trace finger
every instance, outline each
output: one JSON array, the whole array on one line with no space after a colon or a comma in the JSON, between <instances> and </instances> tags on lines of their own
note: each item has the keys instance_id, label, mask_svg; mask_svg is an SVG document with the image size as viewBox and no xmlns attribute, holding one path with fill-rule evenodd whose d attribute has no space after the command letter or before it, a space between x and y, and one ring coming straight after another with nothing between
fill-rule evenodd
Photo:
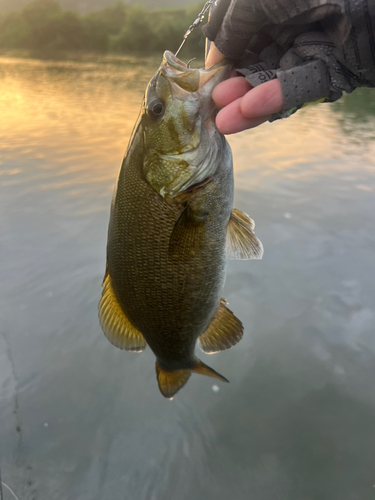
<instances>
[{"instance_id":1,"label":"finger","mask_svg":"<svg viewBox=\"0 0 375 500\"><path fill-rule=\"evenodd\" d=\"M283 107L283 96L281 86L278 79L275 79L258 86L249 91L241 100L241 113L246 118L251 118L269 115L282 111Z\"/></svg>"},{"instance_id":2,"label":"finger","mask_svg":"<svg viewBox=\"0 0 375 500\"><path fill-rule=\"evenodd\" d=\"M205 64L205 68L207 69L216 64L225 58L225 56L218 50L214 44L215 43L211 43L210 49L206 58Z\"/></svg>"},{"instance_id":3,"label":"finger","mask_svg":"<svg viewBox=\"0 0 375 500\"><path fill-rule=\"evenodd\" d=\"M241 108L241 102L243 98L239 98L222 109L218 114L216 118L216 123L217 127L222 134L233 134L251 128L255 127L268 120L271 116L262 116L247 118L242 115Z\"/></svg>"},{"instance_id":4,"label":"finger","mask_svg":"<svg viewBox=\"0 0 375 500\"><path fill-rule=\"evenodd\" d=\"M213 99L217 106L222 107L226 106L235 100L245 95L252 87L247 81L244 77L234 77L236 78L231 78L220 83L214 88L212 95Z\"/></svg>"}]
</instances>

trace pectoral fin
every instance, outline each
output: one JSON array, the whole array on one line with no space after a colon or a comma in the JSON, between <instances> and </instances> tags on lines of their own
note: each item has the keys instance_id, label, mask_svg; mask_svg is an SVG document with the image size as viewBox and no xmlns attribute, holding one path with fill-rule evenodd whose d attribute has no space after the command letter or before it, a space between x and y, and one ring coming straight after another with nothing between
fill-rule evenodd
<instances>
[{"instance_id":1,"label":"pectoral fin","mask_svg":"<svg viewBox=\"0 0 375 500\"><path fill-rule=\"evenodd\" d=\"M180 257L188 257L197 253L200 249L203 241L205 228L205 221L208 214L196 214L191 208L189 204L187 204L177 221L170 239L169 250L171 254Z\"/></svg>"},{"instance_id":2,"label":"pectoral fin","mask_svg":"<svg viewBox=\"0 0 375 500\"><path fill-rule=\"evenodd\" d=\"M255 225L252 219L245 213L234 208L227 227L227 242L226 249L228 258L241 260L252 259L261 259L263 255L263 248L262 244L256 236L253 231Z\"/></svg>"},{"instance_id":3,"label":"pectoral fin","mask_svg":"<svg viewBox=\"0 0 375 500\"><path fill-rule=\"evenodd\" d=\"M99 318L101 326L105 335L112 344L121 349L137 352L144 350L146 346L146 342L142 334L133 326L124 313L119 303L114 291L110 275L106 271L106 275L103 284L102 296L99 305Z\"/></svg>"},{"instance_id":4,"label":"pectoral fin","mask_svg":"<svg viewBox=\"0 0 375 500\"><path fill-rule=\"evenodd\" d=\"M241 339L243 335L243 326L241 322L226 306L226 303L222 298L218 311L206 330L199 338L199 346L203 352L209 354L228 349L238 343Z\"/></svg>"}]
</instances>

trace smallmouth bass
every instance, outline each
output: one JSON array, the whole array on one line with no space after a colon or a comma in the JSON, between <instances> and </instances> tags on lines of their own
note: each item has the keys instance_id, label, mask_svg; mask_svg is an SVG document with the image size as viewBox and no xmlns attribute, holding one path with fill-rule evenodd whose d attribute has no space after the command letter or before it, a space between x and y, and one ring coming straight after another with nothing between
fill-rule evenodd
<instances>
[{"instance_id":1,"label":"smallmouth bass","mask_svg":"<svg viewBox=\"0 0 375 500\"><path fill-rule=\"evenodd\" d=\"M192 372L227 380L195 356L196 341L204 352L211 353L227 349L239 342L243 334L243 325L227 307L227 303L221 298L228 258L247 259L262 257L263 247L253 232L254 223L245 213L233 208L233 171L231 150L224 136L220 134L215 125L216 108L211 96L214 86L229 76L231 67L226 60L208 69L192 69L166 50L161 65L147 87L139 119L132 134L113 195L108 233L107 266L99 308L100 323L105 334L112 344L122 349L139 352L149 345L156 357L156 371L159 388L164 397L170 398L186 383Z\"/></svg>"}]
</instances>

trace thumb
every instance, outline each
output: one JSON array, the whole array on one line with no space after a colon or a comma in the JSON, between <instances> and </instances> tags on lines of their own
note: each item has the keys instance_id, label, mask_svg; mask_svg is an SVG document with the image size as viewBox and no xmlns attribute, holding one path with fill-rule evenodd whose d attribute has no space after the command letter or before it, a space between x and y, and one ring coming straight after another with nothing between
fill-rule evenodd
<instances>
[{"instance_id":1,"label":"thumb","mask_svg":"<svg viewBox=\"0 0 375 500\"><path fill-rule=\"evenodd\" d=\"M212 41L211 44L210 49L206 58L205 64L205 68L207 69L216 64L225 58L224 54L221 53L216 47Z\"/></svg>"}]
</instances>

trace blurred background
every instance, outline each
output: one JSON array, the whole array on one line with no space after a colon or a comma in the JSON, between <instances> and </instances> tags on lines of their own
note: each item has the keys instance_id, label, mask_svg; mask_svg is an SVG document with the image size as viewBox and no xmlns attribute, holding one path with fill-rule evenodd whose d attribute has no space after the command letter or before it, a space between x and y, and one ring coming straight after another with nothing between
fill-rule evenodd
<instances>
[{"instance_id":1,"label":"blurred background","mask_svg":"<svg viewBox=\"0 0 375 500\"><path fill-rule=\"evenodd\" d=\"M375 496L375 231L375 91L361 89L333 104L310 106L290 117L228 138L234 154L235 205L256 220L256 233L266 247L263 261L230 261L224 295L246 328L242 342L228 351L201 359L232 381L225 385L195 374L172 402L163 399L156 385L153 353L148 349L143 354L125 353L112 346L102 334L97 318L97 304L101 293L110 202L117 173L148 82L159 65L164 49L176 50L188 25L194 20L201 7L187 2L148 1L114 5L109 1L38 0L34 2L0 0L0 246L1 256L0 321L0 466L2 479L21 500L244 500L373 500ZM204 39L197 29L181 53L182 60L194 55L203 58ZM4 500L15 498L3 487Z\"/></svg>"},{"instance_id":2,"label":"blurred background","mask_svg":"<svg viewBox=\"0 0 375 500\"><path fill-rule=\"evenodd\" d=\"M192 2L188 0L146 0L123 3L115 0L45 0L35 0L29 3L29 0L0 0L0 49L17 51L20 56L25 49L28 54L40 57L67 57L66 51L93 51L101 53L113 53L162 54L166 47L178 47L186 30L196 18L204 3ZM196 50L203 37L199 29L189 37L189 44L186 50L197 55Z\"/></svg>"}]
</instances>

